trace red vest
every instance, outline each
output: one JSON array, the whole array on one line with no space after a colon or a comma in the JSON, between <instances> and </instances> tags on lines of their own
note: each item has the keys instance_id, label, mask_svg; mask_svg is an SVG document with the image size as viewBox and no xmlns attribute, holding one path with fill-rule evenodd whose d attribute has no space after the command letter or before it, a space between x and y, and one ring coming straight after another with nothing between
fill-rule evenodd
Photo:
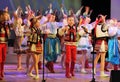
<instances>
[{"instance_id":1,"label":"red vest","mask_svg":"<svg viewBox=\"0 0 120 82\"><path fill-rule=\"evenodd\" d=\"M7 25L3 24L0 23L0 43L6 43L8 39L9 33L9 29Z\"/></svg>"},{"instance_id":2,"label":"red vest","mask_svg":"<svg viewBox=\"0 0 120 82\"><path fill-rule=\"evenodd\" d=\"M67 31L65 33L65 41L72 42L76 42L77 41L76 38L76 27L75 26L71 26L73 27L67 26L69 27Z\"/></svg>"}]
</instances>

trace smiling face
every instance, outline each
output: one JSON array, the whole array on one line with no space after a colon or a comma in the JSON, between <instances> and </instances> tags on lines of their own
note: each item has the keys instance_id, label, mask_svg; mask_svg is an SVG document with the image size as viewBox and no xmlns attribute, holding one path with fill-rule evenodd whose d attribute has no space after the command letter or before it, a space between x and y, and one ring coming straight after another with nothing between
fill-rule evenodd
<instances>
[{"instance_id":1,"label":"smiling face","mask_svg":"<svg viewBox=\"0 0 120 82\"><path fill-rule=\"evenodd\" d=\"M67 20L68 24L68 25L73 26L75 24L74 19L74 17L70 16L70 18L69 16Z\"/></svg>"}]
</instances>

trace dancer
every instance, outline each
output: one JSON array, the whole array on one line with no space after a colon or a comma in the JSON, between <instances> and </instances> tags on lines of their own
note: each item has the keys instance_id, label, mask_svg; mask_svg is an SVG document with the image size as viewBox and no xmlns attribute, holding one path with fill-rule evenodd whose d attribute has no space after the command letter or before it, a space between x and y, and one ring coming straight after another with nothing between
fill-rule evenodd
<instances>
[{"instance_id":1,"label":"dancer","mask_svg":"<svg viewBox=\"0 0 120 82\"><path fill-rule=\"evenodd\" d=\"M47 62L46 66L51 73L52 73L56 72L54 70L54 62L56 62L58 55L60 55L61 54L60 41L58 37L56 36L57 32L57 30L60 26L64 26L63 25L62 21L60 24L60 22L56 22L55 19L55 14L51 14L49 20L48 18L49 21L44 25L46 25L46 29L45 32L47 36L45 40L45 47L44 45L45 49L44 47L45 53L45 58L47 61Z\"/></svg>"},{"instance_id":2,"label":"dancer","mask_svg":"<svg viewBox=\"0 0 120 82\"><path fill-rule=\"evenodd\" d=\"M50 14L54 13L53 12L52 3L50 3L47 10L45 11L45 15Z\"/></svg>"},{"instance_id":3,"label":"dancer","mask_svg":"<svg viewBox=\"0 0 120 82\"><path fill-rule=\"evenodd\" d=\"M110 19L109 22L109 27L108 31L109 35L108 46L108 59L107 57L106 61L112 64L113 66L114 64L114 70L118 70L118 67L120 63L120 58L119 45L118 46L119 42L118 44L117 34L118 36L117 31L118 33L117 20L115 19Z\"/></svg>"},{"instance_id":4,"label":"dancer","mask_svg":"<svg viewBox=\"0 0 120 82\"><path fill-rule=\"evenodd\" d=\"M95 40L95 44L92 45L95 45L95 51L97 55L96 56L94 62L94 72L96 75L96 66L98 62L99 58L101 58L100 69L100 76L104 77L108 76L108 75L104 73L104 69L105 63L104 65L105 61L105 56L108 48L106 38L107 40L108 34L107 30L108 28L106 24L106 21L105 20L106 16L105 16L101 14L99 15L98 16L96 19L94 31L94 34L96 39Z\"/></svg>"},{"instance_id":5,"label":"dancer","mask_svg":"<svg viewBox=\"0 0 120 82\"><path fill-rule=\"evenodd\" d=\"M24 27L22 26L23 20L22 22L21 14L17 12L21 11L20 10L20 7L18 7L18 8L14 13L14 15L12 19L13 25L13 27L15 31L16 36L14 46L14 51L17 55L17 70L21 70L22 68L22 60L21 57L22 59L23 50L21 46L23 38L24 38Z\"/></svg>"},{"instance_id":6,"label":"dancer","mask_svg":"<svg viewBox=\"0 0 120 82\"><path fill-rule=\"evenodd\" d=\"M9 36L9 29L7 24L6 26L6 20L7 22L10 18L8 11L6 11L0 10L0 80L3 80L4 78L4 65L6 58L7 45L7 41Z\"/></svg>"},{"instance_id":7,"label":"dancer","mask_svg":"<svg viewBox=\"0 0 120 82\"><path fill-rule=\"evenodd\" d=\"M87 16L83 16L82 19L82 21L85 21L81 24L80 25L78 28L80 32L79 32L81 36L80 41L79 39L77 50L81 51L82 55L82 57L80 59L82 66L81 72L83 73L87 73L85 69L86 64L88 68L89 67L88 63L88 56L90 55L87 55L89 51L89 54L91 50L90 50L92 46L92 45L89 38L90 38L90 34L93 28L91 24L89 24L91 19ZM86 62L87 60L87 63L84 62Z\"/></svg>"},{"instance_id":8,"label":"dancer","mask_svg":"<svg viewBox=\"0 0 120 82\"><path fill-rule=\"evenodd\" d=\"M67 20L68 24L67 26L62 28L60 34L60 35L64 35L65 37L64 36L65 44L66 55L65 62L65 68L66 72L65 75L67 78L71 78L71 76L75 76L74 71L74 69L76 61L76 54L77 50L76 52L77 48L77 40L75 39L77 39L76 35L77 35L76 31L76 27L73 25L75 24L74 17L72 16L68 16Z\"/></svg>"},{"instance_id":9,"label":"dancer","mask_svg":"<svg viewBox=\"0 0 120 82\"><path fill-rule=\"evenodd\" d=\"M83 25L84 27L84 25L90 28L87 28L91 34L91 32L92 28L90 27L92 27L91 24L89 24L91 20L90 18L92 11L92 9L88 6L81 6L79 10L77 11L76 16L77 18L79 15L79 26ZM91 35L89 34L87 34L89 39L89 44L91 47L90 46L91 49L89 49L86 51L90 53L86 53L90 55L91 53L91 51L89 51L93 49L92 48L91 41L90 42ZM91 67L88 62L88 56L85 61L85 68L91 68ZM86 23L88 24L83 24Z\"/></svg>"},{"instance_id":10,"label":"dancer","mask_svg":"<svg viewBox=\"0 0 120 82\"><path fill-rule=\"evenodd\" d=\"M65 4L61 4L59 9L57 13L58 19L58 21L63 21L64 17L66 17L68 14L66 9L64 5Z\"/></svg>"},{"instance_id":11,"label":"dancer","mask_svg":"<svg viewBox=\"0 0 120 82\"><path fill-rule=\"evenodd\" d=\"M42 44L41 46L42 40L40 34L41 36L41 32L39 28L40 26L40 24L37 18L33 18L29 21L31 21L31 25L30 30L31 28L31 34L28 40L30 47L30 51L32 54L33 62L32 66L31 66L29 71L28 76L31 76L35 79L39 79L39 75L38 64L40 57L41 52L42 54ZM34 67L36 75L33 75L32 73Z\"/></svg>"}]
</instances>

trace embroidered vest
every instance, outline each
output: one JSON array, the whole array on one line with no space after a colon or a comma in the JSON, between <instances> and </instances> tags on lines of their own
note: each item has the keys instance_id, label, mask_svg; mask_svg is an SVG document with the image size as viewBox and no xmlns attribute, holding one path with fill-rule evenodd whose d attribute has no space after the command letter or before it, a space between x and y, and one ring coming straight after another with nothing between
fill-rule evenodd
<instances>
[{"instance_id":1,"label":"embroidered vest","mask_svg":"<svg viewBox=\"0 0 120 82\"><path fill-rule=\"evenodd\" d=\"M65 33L65 41L72 42L76 42L77 41L76 38L76 27L74 26L70 27L70 25L68 29Z\"/></svg>"},{"instance_id":2,"label":"embroidered vest","mask_svg":"<svg viewBox=\"0 0 120 82\"><path fill-rule=\"evenodd\" d=\"M32 34L31 32L31 36L30 34L29 38L28 42L36 44L37 44L39 40L40 43L42 43L41 36L41 30L33 27L31 29Z\"/></svg>"},{"instance_id":3,"label":"embroidered vest","mask_svg":"<svg viewBox=\"0 0 120 82\"><path fill-rule=\"evenodd\" d=\"M0 23L0 43L6 43L8 39L9 35L9 29L7 25L3 24Z\"/></svg>"}]
</instances>

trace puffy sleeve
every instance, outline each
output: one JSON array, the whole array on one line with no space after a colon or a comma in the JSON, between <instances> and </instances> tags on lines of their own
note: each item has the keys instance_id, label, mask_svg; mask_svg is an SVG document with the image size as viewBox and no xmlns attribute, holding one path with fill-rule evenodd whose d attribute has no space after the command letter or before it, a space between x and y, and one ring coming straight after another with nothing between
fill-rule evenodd
<instances>
[{"instance_id":1,"label":"puffy sleeve","mask_svg":"<svg viewBox=\"0 0 120 82\"><path fill-rule=\"evenodd\" d=\"M109 36L113 36L116 35L118 30L117 27L109 27L108 32Z\"/></svg>"},{"instance_id":2,"label":"puffy sleeve","mask_svg":"<svg viewBox=\"0 0 120 82\"><path fill-rule=\"evenodd\" d=\"M85 33L84 29L83 29L81 25L79 28L78 26L78 32L80 36L83 36Z\"/></svg>"}]
</instances>

